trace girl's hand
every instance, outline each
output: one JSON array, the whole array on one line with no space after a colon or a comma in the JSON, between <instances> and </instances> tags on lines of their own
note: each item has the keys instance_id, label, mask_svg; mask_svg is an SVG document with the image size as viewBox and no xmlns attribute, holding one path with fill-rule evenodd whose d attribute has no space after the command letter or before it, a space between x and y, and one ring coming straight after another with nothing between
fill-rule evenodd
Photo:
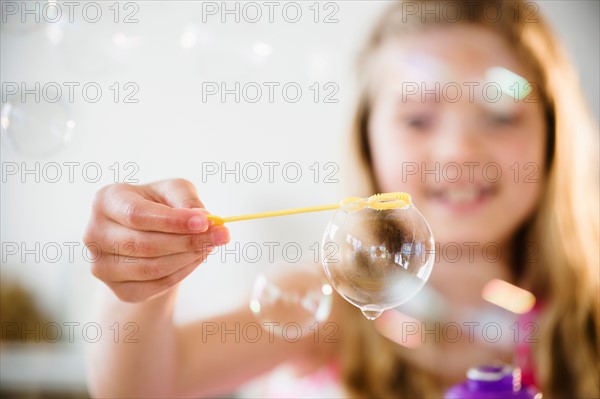
<instances>
[{"instance_id":1,"label":"girl's hand","mask_svg":"<svg viewBox=\"0 0 600 399\"><path fill-rule=\"evenodd\" d=\"M84 238L84 242L93 255L92 274L109 286L119 299L128 302L140 302L161 294L175 286L193 271L208 255L215 246L226 244L229 240L229 230L224 226L212 226L207 219L203 204L198 197L194 185L183 179L174 179L138 186L115 184L102 188L95 196L92 214Z\"/></svg>"}]
</instances>

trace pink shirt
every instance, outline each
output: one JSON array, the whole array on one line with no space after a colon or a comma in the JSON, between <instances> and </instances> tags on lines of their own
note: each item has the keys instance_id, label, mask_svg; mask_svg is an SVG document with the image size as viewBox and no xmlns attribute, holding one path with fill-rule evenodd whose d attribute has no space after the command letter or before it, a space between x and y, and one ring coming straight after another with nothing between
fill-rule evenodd
<instances>
[{"instance_id":1,"label":"pink shirt","mask_svg":"<svg viewBox=\"0 0 600 399\"><path fill-rule=\"evenodd\" d=\"M258 388L260 396L266 398L346 398L347 394L343 391L340 381L339 365L335 362L330 362L311 373L305 376L297 377L292 366L286 365L279 366L264 380Z\"/></svg>"},{"instance_id":2,"label":"pink shirt","mask_svg":"<svg viewBox=\"0 0 600 399\"><path fill-rule=\"evenodd\" d=\"M534 361L532 350L532 344L539 342L539 325L538 320L543 308L543 304L538 302L531 311L519 316L517 320L519 328L519 339L516 344L515 353L515 365L521 369L521 380L524 385L531 385L538 388L540 387L536 378L536 367Z\"/></svg>"}]
</instances>

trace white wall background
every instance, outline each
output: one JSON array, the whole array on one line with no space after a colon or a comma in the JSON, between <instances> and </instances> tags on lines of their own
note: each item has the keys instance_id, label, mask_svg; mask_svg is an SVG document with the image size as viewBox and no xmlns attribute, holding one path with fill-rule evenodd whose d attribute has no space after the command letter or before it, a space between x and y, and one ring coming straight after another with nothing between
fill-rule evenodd
<instances>
[{"instance_id":1,"label":"white wall background","mask_svg":"<svg viewBox=\"0 0 600 399\"><path fill-rule=\"evenodd\" d=\"M326 162L341 166L343 146L354 98L352 62L369 26L388 2L362 1L336 1L332 7L320 2L319 24L314 22L313 2L300 2L303 15L297 24L286 22L280 13L285 1L275 11L273 24L268 22L266 6L258 23L234 22L231 15L224 24L216 14L203 23L202 3L189 1L141 1L134 16L139 23L114 23L113 2L102 2L102 19L94 24L85 21L77 7L72 24L64 14L58 23L19 22L18 17L3 14L0 44L1 82L45 83L50 82L97 82L104 92L97 104L84 101L79 85L73 104L68 104L75 125L71 140L45 157L16 151L10 140L23 142L22 134L35 134L33 146L45 148L45 140L52 141L49 123L43 118L36 122L35 115L60 115L56 105L42 104L37 108L22 106L27 114L25 130L10 130L2 137L1 236L3 244L16 243L31 248L57 242L63 255L53 264L54 252L43 253L38 263L30 254L23 263L18 255L8 255L3 247L1 280L17 279L34 292L40 305L60 321L89 321L92 294L97 285L82 255L82 245L76 247L73 261L68 258L66 242L80 242L88 218L92 196L101 187L114 181L113 164L120 163L120 181L124 181L126 163L136 164L135 176L141 183L179 176L195 182L206 206L215 213L225 215L333 202L343 198L343 170L323 169ZM229 254L225 263L218 254L201 266L182 284L177 317L182 320L223 311L245 302L254 274L269 263L266 251L257 264L242 260L237 264ZM584 89L594 113L598 118L599 3L595 1L542 1L540 6L570 50L583 82ZM308 260L312 257L311 244L320 241L328 213L231 224L232 247L253 242L265 249L264 242L297 242ZM266 101L266 88L259 103L234 102L231 95L223 105L216 96L202 103L202 82L236 82L296 82L304 89L300 102L287 103L278 87L273 104ZM202 171L211 161L219 164L280 162L272 183L268 181L265 166L259 183L235 182L233 176L211 176L203 180ZM139 87L138 104L114 103L111 84L133 82ZM56 184L21 173L23 167L42 169L52 161L61 165L62 177ZM285 181L281 166L294 162L300 166L303 176L296 184ZM323 103L325 82L334 82L339 88L338 103ZM82 166L93 162L99 163L103 177L96 183L87 182L93 173L82 175ZM321 101L315 104L310 87L315 81L321 85ZM71 183L64 162L79 162ZM325 183L325 173L333 171L340 183ZM121 3L119 19L136 10ZM322 23L323 18L334 10L337 23ZM6 169L16 164L20 170L16 175L5 176ZM314 163L318 161L321 174L314 182ZM275 250L276 262L282 261L282 250Z\"/></svg>"}]
</instances>

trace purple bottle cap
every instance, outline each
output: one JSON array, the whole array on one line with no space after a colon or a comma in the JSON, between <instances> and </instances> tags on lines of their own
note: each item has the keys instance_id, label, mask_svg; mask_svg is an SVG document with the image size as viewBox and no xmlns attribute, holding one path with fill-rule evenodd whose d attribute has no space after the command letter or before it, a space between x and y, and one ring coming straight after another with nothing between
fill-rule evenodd
<instances>
[{"instance_id":1,"label":"purple bottle cap","mask_svg":"<svg viewBox=\"0 0 600 399\"><path fill-rule=\"evenodd\" d=\"M501 366L482 366L469 369L467 373L467 380L450 388L445 395L445 399L503 399L507 398L516 399L537 399L541 398L541 394L536 390L531 387L522 387L521 382L521 369L503 365Z\"/></svg>"}]
</instances>

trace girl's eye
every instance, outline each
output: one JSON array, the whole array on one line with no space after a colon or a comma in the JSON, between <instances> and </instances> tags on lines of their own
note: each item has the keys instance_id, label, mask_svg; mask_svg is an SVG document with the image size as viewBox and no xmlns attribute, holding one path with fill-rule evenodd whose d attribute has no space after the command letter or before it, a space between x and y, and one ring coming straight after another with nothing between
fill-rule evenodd
<instances>
[{"instance_id":1,"label":"girl's eye","mask_svg":"<svg viewBox=\"0 0 600 399\"><path fill-rule=\"evenodd\" d=\"M517 116L509 114L490 114L487 118L488 123L494 126L511 126L515 125L518 120Z\"/></svg>"},{"instance_id":2,"label":"girl's eye","mask_svg":"<svg viewBox=\"0 0 600 399\"><path fill-rule=\"evenodd\" d=\"M410 128L416 130L426 130L432 127L433 123L433 118L429 116L416 116L414 117L407 117L405 121L406 125Z\"/></svg>"}]
</instances>

